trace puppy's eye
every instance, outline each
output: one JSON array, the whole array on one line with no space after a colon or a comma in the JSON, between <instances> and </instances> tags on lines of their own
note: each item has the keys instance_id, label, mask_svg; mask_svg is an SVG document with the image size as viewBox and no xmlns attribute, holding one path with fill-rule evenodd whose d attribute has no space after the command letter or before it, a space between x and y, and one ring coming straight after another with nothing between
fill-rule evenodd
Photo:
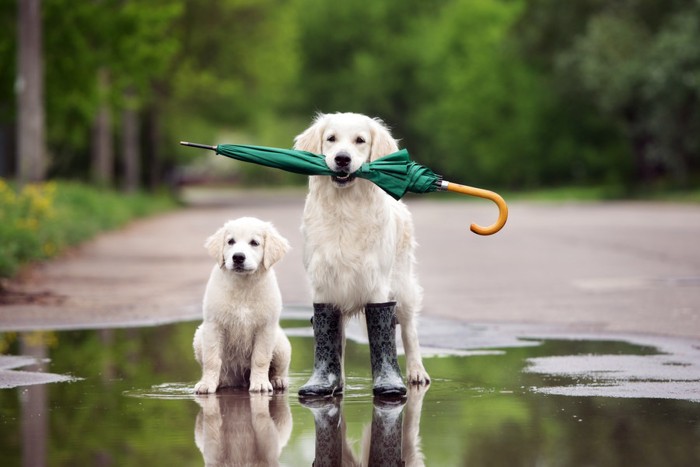
<instances>
[{"instance_id":1,"label":"puppy's eye","mask_svg":"<svg viewBox=\"0 0 700 467\"><path fill-rule=\"evenodd\" d=\"M233 245L235 244L235 240L232 238L231 238L227 241L228 245Z\"/></svg>"},{"instance_id":2,"label":"puppy's eye","mask_svg":"<svg viewBox=\"0 0 700 467\"><path fill-rule=\"evenodd\" d=\"M259 246L259 242L255 240L252 240L248 243L252 246L255 247Z\"/></svg>"},{"instance_id":3,"label":"puppy's eye","mask_svg":"<svg viewBox=\"0 0 700 467\"><path fill-rule=\"evenodd\" d=\"M366 142L364 138L362 137L357 137L355 141L356 144L362 144Z\"/></svg>"},{"instance_id":4,"label":"puppy's eye","mask_svg":"<svg viewBox=\"0 0 700 467\"><path fill-rule=\"evenodd\" d=\"M326 141L331 142L335 142L336 140L336 139L335 135L329 135L326 140Z\"/></svg>"}]
</instances>

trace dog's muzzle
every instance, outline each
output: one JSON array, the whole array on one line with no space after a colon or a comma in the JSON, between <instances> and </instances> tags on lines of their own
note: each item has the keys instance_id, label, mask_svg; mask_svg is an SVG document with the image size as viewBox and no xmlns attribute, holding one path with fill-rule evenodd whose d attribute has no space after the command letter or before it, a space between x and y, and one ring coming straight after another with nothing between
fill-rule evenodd
<instances>
[{"instance_id":1,"label":"dog's muzzle","mask_svg":"<svg viewBox=\"0 0 700 467\"><path fill-rule=\"evenodd\" d=\"M332 179L334 183L341 186L345 185L349 183L355 179L357 177L353 174L347 174L342 176L335 175L337 176L331 176Z\"/></svg>"},{"instance_id":2,"label":"dog's muzzle","mask_svg":"<svg viewBox=\"0 0 700 467\"><path fill-rule=\"evenodd\" d=\"M335 171L339 173L340 175L331 176L332 180L338 185L342 186L347 184L356 178L355 174L350 173L351 159L350 155L346 151L342 151L335 155L334 159L335 165Z\"/></svg>"},{"instance_id":3,"label":"dog's muzzle","mask_svg":"<svg viewBox=\"0 0 700 467\"><path fill-rule=\"evenodd\" d=\"M250 268L246 267L245 260L246 262L246 257L244 253L236 253L231 257L232 266L232 270L237 273L250 273Z\"/></svg>"}]
</instances>

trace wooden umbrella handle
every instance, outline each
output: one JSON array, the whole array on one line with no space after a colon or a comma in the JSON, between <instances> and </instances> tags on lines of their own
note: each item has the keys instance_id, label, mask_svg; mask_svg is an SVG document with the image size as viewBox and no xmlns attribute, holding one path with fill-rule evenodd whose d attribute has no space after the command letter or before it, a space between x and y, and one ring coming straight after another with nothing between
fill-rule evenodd
<instances>
[{"instance_id":1,"label":"wooden umbrella handle","mask_svg":"<svg viewBox=\"0 0 700 467\"><path fill-rule=\"evenodd\" d=\"M498 206L499 212L498 220L492 226L484 227L472 223L469 229L473 232L480 235L491 235L497 233L506 223L508 216L508 208L504 199L496 193L491 191L450 182L443 182L443 188L448 191L479 197L491 200Z\"/></svg>"}]
</instances>

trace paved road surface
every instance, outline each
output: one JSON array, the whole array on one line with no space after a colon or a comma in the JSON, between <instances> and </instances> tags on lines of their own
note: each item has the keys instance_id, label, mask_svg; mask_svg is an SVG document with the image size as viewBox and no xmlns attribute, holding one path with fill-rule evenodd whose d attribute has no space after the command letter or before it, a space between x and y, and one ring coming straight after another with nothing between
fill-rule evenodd
<instances>
[{"instance_id":1,"label":"paved road surface","mask_svg":"<svg viewBox=\"0 0 700 467\"><path fill-rule=\"evenodd\" d=\"M700 338L700 206L633 202L613 203L557 204L510 203L510 219L504 230L492 237L478 237L467 230L470 223L490 224L496 217L495 207L489 202L436 201L438 194L408 200L417 227L419 272L425 292L424 315L451 318L473 323L524 323L552 325L570 330L600 333L640 333ZM303 192L210 195L201 191L189 196L193 204L186 209L133 223L121 231L105 234L59 259L34 269L26 283L14 287L27 295L25 302L0 306L0 330L55 329L154 324L200 317L201 296L212 264L203 247L204 239L228 219L250 214L273 222L295 249L276 267L286 306L310 306L310 299L302 268L299 226L303 202Z\"/></svg>"}]
</instances>

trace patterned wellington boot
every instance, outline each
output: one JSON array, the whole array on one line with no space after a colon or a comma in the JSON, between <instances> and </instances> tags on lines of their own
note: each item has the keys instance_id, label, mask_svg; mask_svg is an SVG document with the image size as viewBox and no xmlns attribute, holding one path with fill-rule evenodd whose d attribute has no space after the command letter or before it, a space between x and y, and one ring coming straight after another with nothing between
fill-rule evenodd
<instances>
[{"instance_id":1,"label":"patterned wellington boot","mask_svg":"<svg viewBox=\"0 0 700 467\"><path fill-rule=\"evenodd\" d=\"M373 392L374 396L393 397L403 397L407 391L403 381L397 358L395 328L396 324L395 313L396 302L386 302L388 303L366 304L365 311L369 342L372 374L373 378Z\"/></svg>"},{"instance_id":2,"label":"patterned wellington boot","mask_svg":"<svg viewBox=\"0 0 700 467\"><path fill-rule=\"evenodd\" d=\"M335 467L343 465L344 427L345 423L343 419L340 401L341 403L342 395L337 397L313 398L305 400L301 400L301 404L312 412L314 418L315 428L315 456L312 467Z\"/></svg>"},{"instance_id":3,"label":"patterned wellington boot","mask_svg":"<svg viewBox=\"0 0 700 467\"><path fill-rule=\"evenodd\" d=\"M399 467L405 465L402 459L402 412L406 399L381 399L377 398L374 402L374 406L372 419L369 458L368 465L373 466Z\"/></svg>"},{"instance_id":4,"label":"patterned wellington boot","mask_svg":"<svg viewBox=\"0 0 700 467\"><path fill-rule=\"evenodd\" d=\"M344 335L340 310L332 304L314 304L314 314L312 321L315 341L314 362L313 374L304 386L300 388L298 392L300 396L324 396L341 394L343 389L342 368L342 347Z\"/></svg>"}]
</instances>

